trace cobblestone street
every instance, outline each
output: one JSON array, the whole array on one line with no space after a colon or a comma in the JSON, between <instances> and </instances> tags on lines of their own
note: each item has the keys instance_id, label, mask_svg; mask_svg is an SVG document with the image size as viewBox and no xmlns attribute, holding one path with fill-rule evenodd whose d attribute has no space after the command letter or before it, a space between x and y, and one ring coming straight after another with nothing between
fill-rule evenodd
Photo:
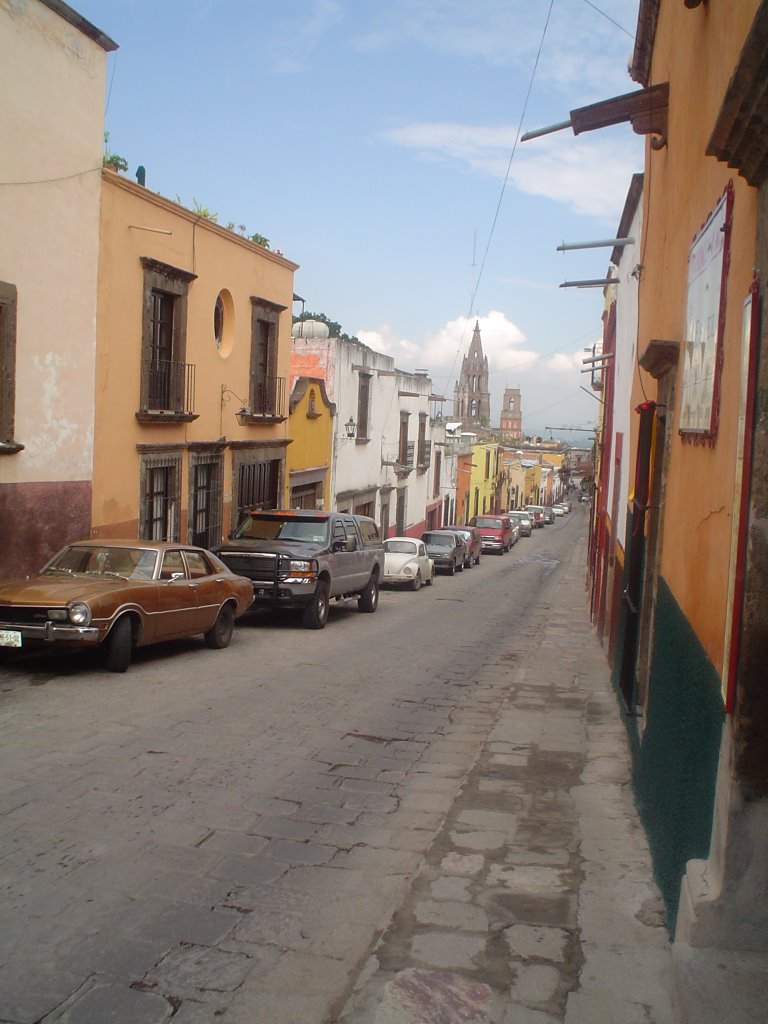
<instances>
[{"instance_id":1,"label":"cobblestone street","mask_svg":"<svg viewBox=\"0 0 768 1024\"><path fill-rule=\"evenodd\" d=\"M578 513L498 558L417 595L386 593L376 617L340 609L320 634L268 619L242 625L229 653L203 652L191 642L140 658L123 683L89 665L30 664L3 672L3 798L2 1022L82 1024L213 1024L281 1024L455 1022L486 1024L670 1020L667 939L629 789L626 742L604 660L588 625L583 586L583 521ZM424 635L444 638L446 616L462 625L445 644L424 643Z\"/></svg>"}]
</instances>

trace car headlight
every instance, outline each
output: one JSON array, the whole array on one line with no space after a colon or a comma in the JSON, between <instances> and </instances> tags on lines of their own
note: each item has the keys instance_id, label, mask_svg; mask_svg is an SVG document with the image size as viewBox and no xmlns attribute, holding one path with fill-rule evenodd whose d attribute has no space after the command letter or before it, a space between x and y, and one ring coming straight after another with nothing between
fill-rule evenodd
<instances>
[{"instance_id":1,"label":"car headlight","mask_svg":"<svg viewBox=\"0 0 768 1024\"><path fill-rule=\"evenodd\" d=\"M310 560L291 560L289 563L289 573L300 573L309 574L313 572L314 568L314 562Z\"/></svg>"},{"instance_id":2,"label":"car headlight","mask_svg":"<svg viewBox=\"0 0 768 1024\"><path fill-rule=\"evenodd\" d=\"M413 574L413 568L410 566L406 566L403 571L404 575L407 576L412 576Z\"/></svg>"},{"instance_id":3,"label":"car headlight","mask_svg":"<svg viewBox=\"0 0 768 1024\"><path fill-rule=\"evenodd\" d=\"M89 624L91 620L91 611L87 604L80 602L75 602L69 606L69 615L70 621L76 625L84 626Z\"/></svg>"}]
</instances>

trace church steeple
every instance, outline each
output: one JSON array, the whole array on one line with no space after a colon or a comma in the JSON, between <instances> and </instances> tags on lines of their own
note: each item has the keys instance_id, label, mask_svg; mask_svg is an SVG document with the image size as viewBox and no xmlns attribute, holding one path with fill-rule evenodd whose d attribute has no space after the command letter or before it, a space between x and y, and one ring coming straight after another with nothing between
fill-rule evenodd
<instances>
[{"instance_id":1,"label":"church steeple","mask_svg":"<svg viewBox=\"0 0 768 1024\"><path fill-rule=\"evenodd\" d=\"M460 375L454 390L454 414L465 429L490 426L490 396L488 384L488 361L483 352L479 324L479 320L476 320L472 338L467 355L463 359Z\"/></svg>"}]
</instances>

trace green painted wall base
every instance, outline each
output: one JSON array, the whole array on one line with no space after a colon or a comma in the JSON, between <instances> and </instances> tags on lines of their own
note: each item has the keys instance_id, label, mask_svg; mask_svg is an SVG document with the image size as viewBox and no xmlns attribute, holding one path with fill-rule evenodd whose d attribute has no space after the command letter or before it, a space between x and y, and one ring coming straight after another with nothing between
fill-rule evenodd
<instances>
[{"instance_id":1,"label":"green painted wall base","mask_svg":"<svg viewBox=\"0 0 768 1024\"><path fill-rule=\"evenodd\" d=\"M689 858L705 858L709 852L721 732L724 716L720 678L663 578L659 579L646 727L638 736L636 720L627 719L634 759L634 785L639 811L649 840L657 883L666 902L669 931L674 934L681 881Z\"/></svg>"}]
</instances>

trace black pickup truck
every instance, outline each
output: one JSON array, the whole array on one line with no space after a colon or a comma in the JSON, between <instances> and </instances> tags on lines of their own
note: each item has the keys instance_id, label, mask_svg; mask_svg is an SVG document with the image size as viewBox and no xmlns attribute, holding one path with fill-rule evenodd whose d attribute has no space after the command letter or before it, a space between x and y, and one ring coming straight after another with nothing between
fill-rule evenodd
<instances>
[{"instance_id":1,"label":"black pickup truck","mask_svg":"<svg viewBox=\"0 0 768 1024\"><path fill-rule=\"evenodd\" d=\"M381 536L373 519L344 513L295 510L252 511L226 542L213 550L234 573L252 579L254 590L254 606L279 607L301 609L304 627L321 630L327 622L330 599L343 600L356 597L361 612L375 612L378 604L379 584L383 574L384 554Z\"/></svg>"}]
</instances>

